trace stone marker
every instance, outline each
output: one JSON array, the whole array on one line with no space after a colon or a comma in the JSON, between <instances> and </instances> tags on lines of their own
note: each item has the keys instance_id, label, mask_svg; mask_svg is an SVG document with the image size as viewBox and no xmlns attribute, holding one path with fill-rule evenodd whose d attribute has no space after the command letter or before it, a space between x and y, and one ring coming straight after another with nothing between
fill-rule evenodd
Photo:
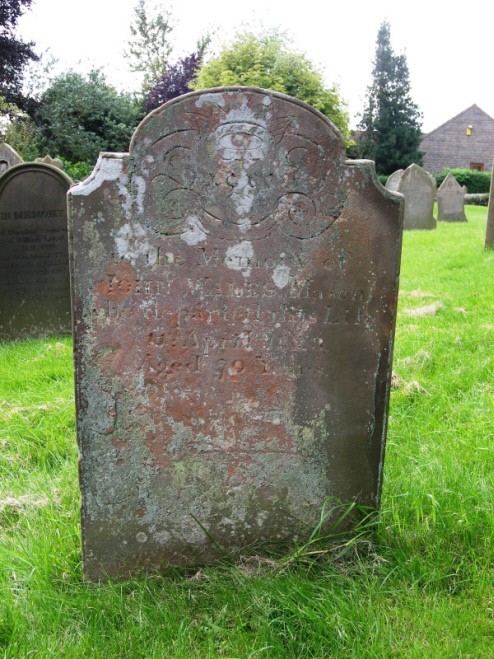
<instances>
[{"instance_id":1,"label":"stone marker","mask_svg":"<svg viewBox=\"0 0 494 659\"><path fill-rule=\"evenodd\" d=\"M398 191L404 195L405 199L404 224L404 229L436 229L436 222L433 216L433 208L436 195L437 186L434 178L424 169L416 164L412 164L404 171L399 182Z\"/></svg>"},{"instance_id":2,"label":"stone marker","mask_svg":"<svg viewBox=\"0 0 494 659\"><path fill-rule=\"evenodd\" d=\"M0 340L44 336L50 334L70 332L70 291L68 255L66 194L71 182L69 178L57 168L42 163L25 163L9 168L0 178Z\"/></svg>"},{"instance_id":3,"label":"stone marker","mask_svg":"<svg viewBox=\"0 0 494 659\"><path fill-rule=\"evenodd\" d=\"M21 163L24 161L21 157L11 146L6 143L0 143L0 175L4 173L8 169L13 166Z\"/></svg>"},{"instance_id":4,"label":"stone marker","mask_svg":"<svg viewBox=\"0 0 494 659\"><path fill-rule=\"evenodd\" d=\"M389 176L386 182L386 189L397 192L398 190L401 177L404 172L404 169L399 169Z\"/></svg>"},{"instance_id":5,"label":"stone marker","mask_svg":"<svg viewBox=\"0 0 494 659\"><path fill-rule=\"evenodd\" d=\"M438 221L455 222L467 222L464 209L465 201L465 194L462 187L451 173L448 173L438 190L437 194L438 210Z\"/></svg>"},{"instance_id":6,"label":"stone marker","mask_svg":"<svg viewBox=\"0 0 494 659\"><path fill-rule=\"evenodd\" d=\"M48 164L49 164L63 170L64 166L62 160L58 158L53 158L49 155L48 154L43 158L36 158L36 162L42 162Z\"/></svg>"},{"instance_id":7,"label":"stone marker","mask_svg":"<svg viewBox=\"0 0 494 659\"><path fill-rule=\"evenodd\" d=\"M76 390L81 485L84 574L91 580L128 575L139 569L210 562L229 551L261 542L290 542L304 538L317 523L327 498L377 507L380 499L401 241L401 197L383 190L369 161L345 162L345 143L334 125L308 105L277 93L249 88L229 88L190 93L155 110L139 125L127 154L102 154L91 177L68 193L75 332Z\"/></svg>"}]
</instances>

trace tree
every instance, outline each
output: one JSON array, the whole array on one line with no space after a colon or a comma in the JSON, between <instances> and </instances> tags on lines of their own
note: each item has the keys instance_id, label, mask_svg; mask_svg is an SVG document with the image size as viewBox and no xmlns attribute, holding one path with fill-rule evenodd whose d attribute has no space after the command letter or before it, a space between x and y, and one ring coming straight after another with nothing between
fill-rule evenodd
<instances>
[{"instance_id":1,"label":"tree","mask_svg":"<svg viewBox=\"0 0 494 659\"><path fill-rule=\"evenodd\" d=\"M170 67L159 80L155 86L150 90L144 102L145 112L149 112L166 102L176 97L191 91L190 83L194 78L202 60L202 54L197 52L179 60L175 65Z\"/></svg>"},{"instance_id":2,"label":"tree","mask_svg":"<svg viewBox=\"0 0 494 659\"><path fill-rule=\"evenodd\" d=\"M8 104L13 104L25 110L28 99L22 94L23 68L31 61L39 59L33 50L33 43L24 43L15 37L15 30L17 23L25 8L29 8L33 0L0 0L0 94Z\"/></svg>"},{"instance_id":3,"label":"tree","mask_svg":"<svg viewBox=\"0 0 494 659\"><path fill-rule=\"evenodd\" d=\"M381 174L389 174L398 169L408 167L411 163L421 164L422 158L419 148L421 137L421 114L417 106L411 99L410 90L409 71L405 55L395 55L390 45L390 24L385 21L380 26L377 37L375 58L373 63L372 82L367 91L367 100L360 124L360 128L363 132L358 141L359 156L375 160L377 171Z\"/></svg>"},{"instance_id":4,"label":"tree","mask_svg":"<svg viewBox=\"0 0 494 659\"><path fill-rule=\"evenodd\" d=\"M130 26L133 39L129 43L124 55L129 60L131 71L144 73L142 90L144 96L153 87L168 68L168 61L172 48L169 40L169 36L173 29L170 13L165 9L154 8L154 12L147 9L145 0L140 0L134 10L135 23Z\"/></svg>"},{"instance_id":5,"label":"tree","mask_svg":"<svg viewBox=\"0 0 494 659\"><path fill-rule=\"evenodd\" d=\"M191 86L195 89L219 86L237 85L254 86L269 89L290 95L308 103L320 111L333 121L345 138L348 138L348 116L336 87L326 87L321 72L315 68L305 55L291 51L285 37L277 32L269 32L258 36L250 32L238 34L230 45L223 48L217 57L205 63L200 67L196 80Z\"/></svg>"},{"instance_id":6,"label":"tree","mask_svg":"<svg viewBox=\"0 0 494 659\"><path fill-rule=\"evenodd\" d=\"M134 130L142 116L140 109L130 95L120 93L106 82L102 73L94 69L86 76L73 72L68 72L55 79L43 95L35 115L35 119L38 126L38 146L42 152L61 157L73 162L86 161L95 162L100 151L127 151Z\"/></svg>"}]
</instances>

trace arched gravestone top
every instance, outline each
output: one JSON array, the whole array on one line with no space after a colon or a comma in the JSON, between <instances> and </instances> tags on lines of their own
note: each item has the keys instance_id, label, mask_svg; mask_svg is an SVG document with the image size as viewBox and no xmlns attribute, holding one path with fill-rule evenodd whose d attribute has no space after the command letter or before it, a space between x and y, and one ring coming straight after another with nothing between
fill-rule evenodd
<instances>
[{"instance_id":1,"label":"arched gravestone top","mask_svg":"<svg viewBox=\"0 0 494 659\"><path fill-rule=\"evenodd\" d=\"M404 229L436 229L436 221L433 215L433 210L437 187L435 179L424 169L416 164L411 164L403 173L399 181L398 191L404 195L405 199L404 222Z\"/></svg>"},{"instance_id":2,"label":"arched gravestone top","mask_svg":"<svg viewBox=\"0 0 494 659\"><path fill-rule=\"evenodd\" d=\"M0 178L0 340L8 340L70 332L70 289L67 232L67 212L66 195L71 183L70 178L54 166L38 163L24 163L10 167Z\"/></svg>"},{"instance_id":3,"label":"arched gravestone top","mask_svg":"<svg viewBox=\"0 0 494 659\"><path fill-rule=\"evenodd\" d=\"M403 174L405 170L400 169L397 170L389 176L386 182L386 189L393 191L398 191L400 181Z\"/></svg>"},{"instance_id":4,"label":"arched gravestone top","mask_svg":"<svg viewBox=\"0 0 494 659\"><path fill-rule=\"evenodd\" d=\"M332 123L308 105L271 91L248 88L228 88L195 92L171 101L148 116L135 132L129 154L102 154L91 177L69 192L69 222L73 292L84 572L90 580L129 574L138 569L211 561L229 550L260 542L289 542L304 537L317 522L328 497L377 507L381 488L401 239L401 196L385 190L377 181L372 162L345 162L344 141Z\"/></svg>"},{"instance_id":5,"label":"arched gravestone top","mask_svg":"<svg viewBox=\"0 0 494 659\"><path fill-rule=\"evenodd\" d=\"M11 146L6 143L0 143L0 175L4 173L8 169L13 166L22 163L23 161L21 157Z\"/></svg>"},{"instance_id":6,"label":"arched gravestone top","mask_svg":"<svg viewBox=\"0 0 494 659\"><path fill-rule=\"evenodd\" d=\"M64 169L64 166L62 160L58 158L53 158L48 154L44 156L46 157L40 158L42 157L36 158L36 162L40 162L51 165L58 168L62 170Z\"/></svg>"},{"instance_id":7,"label":"arched gravestone top","mask_svg":"<svg viewBox=\"0 0 494 659\"><path fill-rule=\"evenodd\" d=\"M438 221L457 222L466 222L467 220L464 209L465 201L465 192L463 188L452 174L448 173L438 190L437 194L438 208Z\"/></svg>"}]
</instances>

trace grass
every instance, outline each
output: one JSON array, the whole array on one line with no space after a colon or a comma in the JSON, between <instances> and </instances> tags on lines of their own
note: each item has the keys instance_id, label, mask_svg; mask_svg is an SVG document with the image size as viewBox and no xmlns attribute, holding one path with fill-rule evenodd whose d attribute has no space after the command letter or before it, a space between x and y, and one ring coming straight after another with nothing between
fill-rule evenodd
<instances>
[{"instance_id":1,"label":"grass","mask_svg":"<svg viewBox=\"0 0 494 659\"><path fill-rule=\"evenodd\" d=\"M494 252L483 251L486 208L467 207L468 224L440 224L436 231L405 233L389 430L382 506L373 543L365 536L342 556L331 549L311 561L303 549L284 560L247 559L188 572L170 569L165 575L100 586L85 586L81 579L77 473L70 340L61 338L0 346L0 656L11 657L377 657L491 657L493 644L493 546L494 322Z\"/></svg>"}]
</instances>

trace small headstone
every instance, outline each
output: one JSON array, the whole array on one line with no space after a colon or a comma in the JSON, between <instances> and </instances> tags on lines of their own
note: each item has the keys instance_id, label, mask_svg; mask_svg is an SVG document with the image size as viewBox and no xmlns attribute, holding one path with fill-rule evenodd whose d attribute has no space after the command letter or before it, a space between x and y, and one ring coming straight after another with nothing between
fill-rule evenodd
<instances>
[{"instance_id":1,"label":"small headstone","mask_svg":"<svg viewBox=\"0 0 494 659\"><path fill-rule=\"evenodd\" d=\"M435 180L426 170L416 164L412 164L405 170L400 179L398 191L403 194L405 198L404 229L426 229L428 230L436 228L436 221L433 216L433 210L437 187Z\"/></svg>"},{"instance_id":2,"label":"small headstone","mask_svg":"<svg viewBox=\"0 0 494 659\"><path fill-rule=\"evenodd\" d=\"M63 170L64 166L62 160L61 160L57 158L53 158L49 155L47 155L43 158L36 158L36 162L43 162L43 163L51 165Z\"/></svg>"},{"instance_id":3,"label":"small headstone","mask_svg":"<svg viewBox=\"0 0 494 659\"><path fill-rule=\"evenodd\" d=\"M325 502L339 500L377 507L380 497L399 268L402 198L382 188L369 161L346 162L343 137L327 119L305 104L276 93L246 87L196 92L179 98L148 116L136 130L129 154L102 154L91 177L69 192L80 472L84 573L90 580L129 575L137 570L213 561L227 552L257 543L291 542L305 538L319 520Z\"/></svg>"},{"instance_id":4,"label":"small headstone","mask_svg":"<svg viewBox=\"0 0 494 659\"><path fill-rule=\"evenodd\" d=\"M71 326L70 289L67 232L67 213L66 194L71 182L69 178L57 168L41 163L26 163L9 168L0 178L0 341L70 332Z\"/></svg>"},{"instance_id":5,"label":"small headstone","mask_svg":"<svg viewBox=\"0 0 494 659\"><path fill-rule=\"evenodd\" d=\"M24 161L21 157L11 146L6 143L0 143L0 175L4 173L8 169L13 166L21 163Z\"/></svg>"},{"instance_id":6,"label":"small headstone","mask_svg":"<svg viewBox=\"0 0 494 659\"><path fill-rule=\"evenodd\" d=\"M385 186L387 190L394 191L398 191L399 183L401 179L402 174L404 173L404 169L399 169L389 176Z\"/></svg>"},{"instance_id":7,"label":"small headstone","mask_svg":"<svg viewBox=\"0 0 494 659\"><path fill-rule=\"evenodd\" d=\"M455 222L467 222L464 210L465 200L465 194L462 188L452 174L448 173L438 190L437 194L438 210L438 221Z\"/></svg>"}]
</instances>

